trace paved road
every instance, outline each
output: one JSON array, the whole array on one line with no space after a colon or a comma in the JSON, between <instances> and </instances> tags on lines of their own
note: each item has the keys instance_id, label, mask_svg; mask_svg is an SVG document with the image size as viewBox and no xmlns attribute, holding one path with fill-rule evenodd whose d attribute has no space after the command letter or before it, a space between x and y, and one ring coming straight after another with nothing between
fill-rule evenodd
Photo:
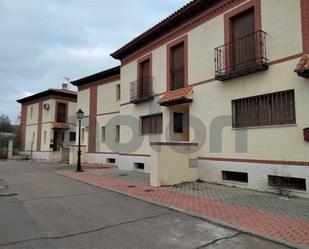
<instances>
[{"instance_id":1,"label":"paved road","mask_svg":"<svg viewBox=\"0 0 309 249\"><path fill-rule=\"evenodd\" d=\"M20 161L0 161L0 248L12 249L19 248L28 249L32 248L47 249L61 248L70 249L110 248L115 249L130 248L134 249L145 248L149 249L166 248L208 248L217 249L221 248L246 249L282 249L286 247L225 228L210 223L178 212L163 208L77 181L52 173L56 166Z\"/></svg>"}]
</instances>

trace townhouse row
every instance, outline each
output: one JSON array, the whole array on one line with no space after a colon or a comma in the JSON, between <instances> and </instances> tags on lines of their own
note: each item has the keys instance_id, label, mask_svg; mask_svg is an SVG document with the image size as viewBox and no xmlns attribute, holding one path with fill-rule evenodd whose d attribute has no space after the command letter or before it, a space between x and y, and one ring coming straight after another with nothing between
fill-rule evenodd
<instances>
[{"instance_id":1,"label":"townhouse row","mask_svg":"<svg viewBox=\"0 0 309 249\"><path fill-rule=\"evenodd\" d=\"M307 127L309 127L309 72L309 60L306 55L309 51L309 3L305 0L222 0L215 1L194 0L124 46L110 56L120 61L122 65L70 82L78 88L75 110L81 109L85 114L82 124L83 162L100 164L115 163L120 169L141 171L150 174L150 185L158 186L198 180L266 191L276 191L287 189L296 195L309 197L309 149Z\"/></svg>"}]
</instances>

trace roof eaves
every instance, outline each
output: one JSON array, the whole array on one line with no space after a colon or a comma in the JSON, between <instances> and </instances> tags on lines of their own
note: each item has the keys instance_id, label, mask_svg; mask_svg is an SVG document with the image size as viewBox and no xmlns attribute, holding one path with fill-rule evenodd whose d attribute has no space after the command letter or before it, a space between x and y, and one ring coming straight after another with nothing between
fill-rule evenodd
<instances>
[{"instance_id":1,"label":"roof eaves","mask_svg":"<svg viewBox=\"0 0 309 249\"><path fill-rule=\"evenodd\" d=\"M107 78L114 76L120 75L120 66L118 66L111 68L91 75L90 75L80 79L76 80L70 82L71 84L78 87L86 84L90 83Z\"/></svg>"}]
</instances>

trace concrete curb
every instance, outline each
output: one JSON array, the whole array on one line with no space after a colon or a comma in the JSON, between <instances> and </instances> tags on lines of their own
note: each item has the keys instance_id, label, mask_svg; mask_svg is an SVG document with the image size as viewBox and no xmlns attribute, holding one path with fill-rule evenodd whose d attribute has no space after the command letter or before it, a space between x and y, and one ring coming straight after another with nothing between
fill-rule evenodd
<instances>
[{"instance_id":1,"label":"concrete curb","mask_svg":"<svg viewBox=\"0 0 309 249\"><path fill-rule=\"evenodd\" d=\"M172 206L163 204L149 200L130 194L110 188L101 186L99 184L91 183L78 179L67 176L63 174L61 174L61 171L53 171L55 174L71 179L85 183L89 185L98 187L103 189L135 199L143 202L152 204L157 206L166 208L175 211L191 216L197 218L207 221L213 224L219 225L219 226L235 230L241 232L245 234L251 235L255 237L264 239L269 241L272 242L293 248L300 249L308 249L308 247L290 242L280 239L269 236L267 236L263 234L257 233L253 231L249 231L242 227L233 225L207 216L203 216L196 213L195 213Z\"/></svg>"}]
</instances>

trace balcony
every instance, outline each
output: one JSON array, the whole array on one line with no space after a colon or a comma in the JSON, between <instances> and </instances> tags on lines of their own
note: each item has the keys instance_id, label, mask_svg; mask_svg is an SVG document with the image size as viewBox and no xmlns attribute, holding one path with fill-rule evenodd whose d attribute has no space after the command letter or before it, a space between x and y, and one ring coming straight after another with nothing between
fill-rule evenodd
<instances>
[{"instance_id":1,"label":"balcony","mask_svg":"<svg viewBox=\"0 0 309 249\"><path fill-rule=\"evenodd\" d=\"M153 95L152 86L153 77L151 76L147 77L140 78L139 80L130 83L130 103L138 104L144 102L148 101L153 99Z\"/></svg>"},{"instance_id":2,"label":"balcony","mask_svg":"<svg viewBox=\"0 0 309 249\"><path fill-rule=\"evenodd\" d=\"M268 67L268 60L266 56L266 35L268 34L263 31L258 31L240 38L224 45L219 47L215 48L215 79L218 80L223 81L237 77L263 70L266 70Z\"/></svg>"}]
</instances>

